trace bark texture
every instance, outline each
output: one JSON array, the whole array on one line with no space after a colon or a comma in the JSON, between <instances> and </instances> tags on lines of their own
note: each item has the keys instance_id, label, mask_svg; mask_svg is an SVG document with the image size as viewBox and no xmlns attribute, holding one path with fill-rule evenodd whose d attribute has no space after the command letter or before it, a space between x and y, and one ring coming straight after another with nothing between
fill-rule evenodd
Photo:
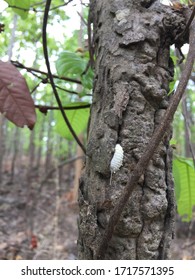
<instances>
[{"instance_id":1,"label":"bark texture","mask_svg":"<svg viewBox=\"0 0 195 280\"><path fill-rule=\"evenodd\" d=\"M158 1L126 0L91 1L91 19L93 20L95 53L96 60L95 65L95 75L87 151L85 170L80 182L80 190L79 199L80 209L78 250L80 259L95 259L100 239L105 229L112 210L128 180L128 175L133 169L149 142L155 128L159 123L168 105L169 82L173 79L173 63L170 57L169 49L175 38L185 28L185 20L182 13L162 5ZM169 140L171 136L171 129L170 127L162 140L145 173L140 179L115 229L106 254L106 259L165 259L169 258L171 238L173 233L174 215L174 194L171 167L172 152L169 146ZM123 147L124 153L123 166L112 176L112 185L110 185L110 164L117 142Z\"/></svg>"}]
</instances>

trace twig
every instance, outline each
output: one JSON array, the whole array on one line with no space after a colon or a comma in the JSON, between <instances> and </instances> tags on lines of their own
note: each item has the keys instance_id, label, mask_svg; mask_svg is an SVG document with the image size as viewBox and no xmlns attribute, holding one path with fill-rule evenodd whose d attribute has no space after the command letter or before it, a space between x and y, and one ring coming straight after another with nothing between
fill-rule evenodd
<instances>
[{"instance_id":1,"label":"twig","mask_svg":"<svg viewBox=\"0 0 195 280\"><path fill-rule=\"evenodd\" d=\"M5 25L1 23L0 24L0 33L5 31L4 30Z\"/></svg>"},{"instance_id":2,"label":"twig","mask_svg":"<svg viewBox=\"0 0 195 280\"><path fill-rule=\"evenodd\" d=\"M50 11L53 10L57 9L61 7L63 7L67 5L74 0L69 0L69 1L65 3L54 7L50 9Z\"/></svg>"},{"instance_id":3,"label":"twig","mask_svg":"<svg viewBox=\"0 0 195 280\"><path fill-rule=\"evenodd\" d=\"M82 72L81 76L85 75L88 71L91 64L90 59L87 64L86 69Z\"/></svg>"},{"instance_id":4,"label":"twig","mask_svg":"<svg viewBox=\"0 0 195 280\"><path fill-rule=\"evenodd\" d=\"M46 84L51 82L47 79L49 78L44 78L34 73L30 73L32 74L36 77L41 80L37 85L31 92L31 94L36 90L41 83ZM72 94L78 95L81 93L71 90L69 90L65 88L61 87L57 85L56 84L56 88L60 89L62 91ZM84 95L86 96L92 96L92 94L88 94L90 93L86 94Z\"/></svg>"},{"instance_id":5,"label":"twig","mask_svg":"<svg viewBox=\"0 0 195 280\"><path fill-rule=\"evenodd\" d=\"M24 12L28 12L29 10L29 8L24 8L14 5L9 5L8 8L12 8L24 11Z\"/></svg>"},{"instance_id":6,"label":"twig","mask_svg":"<svg viewBox=\"0 0 195 280\"><path fill-rule=\"evenodd\" d=\"M15 5L9 5L8 8L12 8L24 11L25 12L29 12L27 11L31 10L36 13L39 12L44 12L44 10L39 10L35 8L31 8L34 6L37 6L38 4L40 5L45 3L45 1L42 2L33 4L32 3L31 7L27 8L23 8ZM52 7L50 10L50 11L53 10L57 9L61 7L63 7L67 5L74 0L69 0L69 1L63 4L56 6Z\"/></svg>"},{"instance_id":7,"label":"twig","mask_svg":"<svg viewBox=\"0 0 195 280\"><path fill-rule=\"evenodd\" d=\"M38 105L39 104L35 105L35 108L38 108L40 111L41 112L45 114L46 114L48 110L60 110L60 108L56 106L39 105ZM66 110L77 110L86 108L90 108L91 104L84 104L86 105L70 106L63 106L63 109Z\"/></svg>"},{"instance_id":8,"label":"twig","mask_svg":"<svg viewBox=\"0 0 195 280\"><path fill-rule=\"evenodd\" d=\"M184 36L189 30L189 28L194 18L195 14L195 6L194 6L191 14L189 19L188 20L184 30L183 29L182 33L180 33L176 39L177 40L181 38L181 37L185 37Z\"/></svg>"},{"instance_id":9,"label":"twig","mask_svg":"<svg viewBox=\"0 0 195 280\"><path fill-rule=\"evenodd\" d=\"M33 72L48 76L48 73L45 72L38 69L33 68L25 66L21 63L20 62L11 60L11 62L15 67L19 68L24 69L28 72L29 72L34 75L34 73ZM82 84L81 81L74 79L66 77L59 77L58 75L52 74L53 78L54 78L67 81L70 82L76 83L78 84Z\"/></svg>"},{"instance_id":10,"label":"twig","mask_svg":"<svg viewBox=\"0 0 195 280\"><path fill-rule=\"evenodd\" d=\"M88 39L89 56L90 60L90 65L93 70L94 62L94 52L92 38L92 32L91 28L92 18L92 7L90 7L89 12L87 25Z\"/></svg>"},{"instance_id":11,"label":"twig","mask_svg":"<svg viewBox=\"0 0 195 280\"><path fill-rule=\"evenodd\" d=\"M77 160L83 159L84 161L84 156L75 156L75 157L68 159L59 163L57 166L58 169L65 165L70 164ZM44 178L40 183L40 187L42 187L44 183L46 183L47 180L52 174L56 169L56 167L55 167L51 169L50 169Z\"/></svg>"},{"instance_id":12,"label":"twig","mask_svg":"<svg viewBox=\"0 0 195 280\"><path fill-rule=\"evenodd\" d=\"M178 64L180 64L184 61L185 57L182 52L181 49L182 44L183 46L183 41L185 36L188 36L189 28L194 18L195 14L195 6L194 6L191 14L189 19L188 20L184 30L176 37L177 44L175 44L175 45L178 50L180 55L180 60L179 58Z\"/></svg>"},{"instance_id":13,"label":"twig","mask_svg":"<svg viewBox=\"0 0 195 280\"><path fill-rule=\"evenodd\" d=\"M39 2L31 4L31 7L41 5L45 3L45 1L40 1L42 2Z\"/></svg>"},{"instance_id":14,"label":"twig","mask_svg":"<svg viewBox=\"0 0 195 280\"><path fill-rule=\"evenodd\" d=\"M181 249L185 249L194 245L195 245L195 241L192 242L188 244L185 244L185 245L181 247Z\"/></svg>"},{"instance_id":15,"label":"twig","mask_svg":"<svg viewBox=\"0 0 195 280\"><path fill-rule=\"evenodd\" d=\"M49 59L47 47L47 32L46 32L48 17L51 1L52 0L47 0L46 2L44 15L43 22L42 32L43 48L44 55L47 68L48 72L48 77L50 80L51 85L53 89L53 92L54 94L59 107L65 122L74 138L79 146L80 146L84 153L86 153L86 149L77 136L70 123L63 108L62 104L57 91L55 85L52 73L51 72Z\"/></svg>"},{"instance_id":16,"label":"twig","mask_svg":"<svg viewBox=\"0 0 195 280\"><path fill-rule=\"evenodd\" d=\"M131 174L130 174L128 182L123 192L119 198L117 203L111 214L107 227L101 240L99 241L100 243L99 247L96 253L95 259L104 259L106 251L108 247L109 242L112 237L115 227L119 220L123 210L133 191L134 190L139 179L146 169L149 163L165 132L170 125L172 121L175 112L181 99L186 87L192 71L195 57L195 22L192 22L190 27L189 50L186 61L185 66L183 71L176 91L172 98L160 125L156 129L151 139L148 144L144 153L138 162L135 168ZM184 11L186 18L190 18L191 14L189 8Z\"/></svg>"},{"instance_id":17,"label":"twig","mask_svg":"<svg viewBox=\"0 0 195 280\"><path fill-rule=\"evenodd\" d=\"M77 13L80 17L84 24L87 26L87 23L83 17L80 12L77 11Z\"/></svg>"},{"instance_id":18,"label":"twig","mask_svg":"<svg viewBox=\"0 0 195 280\"><path fill-rule=\"evenodd\" d=\"M24 65L24 67L20 65L19 67L14 63L13 63L16 67L25 69L26 70L30 73L37 78L41 80L31 91L31 94L38 88L41 83L46 84L51 82L47 79L49 78L44 78L41 76L40 76L33 72L35 70L32 68L31 67L29 71ZM78 95L81 93L71 90L69 90L65 88L59 87L61 86L56 85L56 89L57 88L65 92L72 94ZM57 77L56 75L53 75L54 78L56 78L64 80L70 79L65 77L63 78ZM43 74L48 75L48 74L39 70L36 70L36 72ZM85 96L92 96L92 94L88 93L89 94L85 94ZM81 75L85 74L84 71ZM72 81L73 83L73 80Z\"/></svg>"},{"instance_id":19,"label":"twig","mask_svg":"<svg viewBox=\"0 0 195 280\"><path fill-rule=\"evenodd\" d=\"M73 94L79 95L80 93L75 91L69 90L61 87L57 85L56 84L56 88L60 89L60 90L68 93Z\"/></svg>"},{"instance_id":20,"label":"twig","mask_svg":"<svg viewBox=\"0 0 195 280\"><path fill-rule=\"evenodd\" d=\"M38 87L39 87L42 82L41 80L35 87L34 85L34 87L31 91L30 93L32 96L33 92L35 92Z\"/></svg>"}]
</instances>

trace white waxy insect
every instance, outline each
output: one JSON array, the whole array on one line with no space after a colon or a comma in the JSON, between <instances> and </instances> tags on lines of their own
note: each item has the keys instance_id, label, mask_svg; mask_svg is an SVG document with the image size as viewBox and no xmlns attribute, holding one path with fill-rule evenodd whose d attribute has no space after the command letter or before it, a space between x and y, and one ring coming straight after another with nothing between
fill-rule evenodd
<instances>
[{"instance_id":1,"label":"white waxy insect","mask_svg":"<svg viewBox=\"0 0 195 280\"><path fill-rule=\"evenodd\" d=\"M112 174L119 170L123 163L123 152L124 154L122 146L120 144L116 144L115 148L115 152L111 161L110 166L111 175L110 180L110 186L111 184L112 178Z\"/></svg>"}]
</instances>

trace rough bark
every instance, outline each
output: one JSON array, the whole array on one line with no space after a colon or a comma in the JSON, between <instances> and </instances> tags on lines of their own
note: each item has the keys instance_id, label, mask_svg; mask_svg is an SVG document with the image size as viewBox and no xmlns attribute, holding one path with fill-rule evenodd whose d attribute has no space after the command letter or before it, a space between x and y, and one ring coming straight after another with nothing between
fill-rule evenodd
<instances>
[{"instance_id":1,"label":"rough bark","mask_svg":"<svg viewBox=\"0 0 195 280\"><path fill-rule=\"evenodd\" d=\"M85 171L80 181L80 193L79 200L80 208L78 248L80 259L97 259L98 244L105 229L111 212L128 180L128 174L134 169L135 165L145 149L150 140L155 128L160 122L168 105L169 99L167 95L169 91L169 83L173 77L173 64L170 56L169 49L175 38L185 28L185 20L182 14L160 4L156 1L129 0L117 1L107 1L100 0L91 2L91 16L93 20L95 52L96 57L93 95ZM105 259L165 259L169 258L171 240L173 232L174 216L174 194L171 167L172 152L168 142L171 136L171 128L169 128L153 157L146 171L139 181L122 215L111 240L106 255ZM123 147L124 153L123 166L113 176L111 185L109 184L110 176L110 162L117 142Z\"/></svg>"}]
</instances>

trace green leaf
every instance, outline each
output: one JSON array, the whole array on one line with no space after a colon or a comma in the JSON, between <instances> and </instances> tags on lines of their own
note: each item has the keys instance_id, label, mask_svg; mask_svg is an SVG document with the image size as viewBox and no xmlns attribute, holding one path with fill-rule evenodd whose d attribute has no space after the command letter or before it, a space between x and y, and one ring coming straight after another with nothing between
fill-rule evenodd
<instances>
[{"instance_id":1,"label":"green leaf","mask_svg":"<svg viewBox=\"0 0 195 280\"><path fill-rule=\"evenodd\" d=\"M193 208L195 205L195 172L193 164L193 160L191 159L181 157L177 157L177 158L173 160L173 172L176 191L176 196L178 212L180 216L181 216L183 221L190 221L192 218L192 212Z\"/></svg>"},{"instance_id":2,"label":"green leaf","mask_svg":"<svg viewBox=\"0 0 195 280\"><path fill-rule=\"evenodd\" d=\"M174 65L176 65L178 60L178 57L174 55L171 55L171 59L173 60Z\"/></svg>"},{"instance_id":3,"label":"green leaf","mask_svg":"<svg viewBox=\"0 0 195 280\"><path fill-rule=\"evenodd\" d=\"M81 81L84 88L91 90L93 86L93 82L94 74L93 70L90 68L89 68L86 74L81 76Z\"/></svg>"},{"instance_id":4,"label":"green leaf","mask_svg":"<svg viewBox=\"0 0 195 280\"><path fill-rule=\"evenodd\" d=\"M86 60L81 57L77 54L73 52L67 51L65 51L61 53L57 61L56 62L56 66L57 72L59 76L64 76L71 75L80 76L86 68L87 62Z\"/></svg>"},{"instance_id":5,"label":"green leaf","mask_svg":"<svg viewBox=\"0 0 195 280\"><path fill-rule=\"evenodd\" d=\"M170 145L176 145L177 144L177 140L173 138L170 140Z\"/></svg>"},{"instance_id":6,"label":"green leaf","mask_svg":"<svg viewBox=\"0 0 195 280\"><path fill-rule=\"evenodd\" d=\"M66 110L66 114L71 125L76 134L78 135L86 129L89 117L89 112L90 112L89 108L83 108L85 109L70 110ZM69 129L65 123L65 122L60 111L58 111L55 115L56 124L55 129L56 132L68 140L73 140L73 137ZM70 106L70 109L73 105L74 106L84 105L88 103L82 102L73 102L75 103L66 104L66 106Z\"/></svg>"},{"instance_id":7,"label":"green leaf","mask_svg":"<svg viewBox=\"0 0 195 280\"><path fill-rule=\"evenodd\" d=\"M26 19L27 18L30 6L30 0L5 0L8 4L10 7L14 7L13 10L16 14L20 15L22 19Z\"/></svg>"},{"instance_id":8,"label":"green leaf","mask_svg":"<svg viewBox=\"0 0 195 280\"><path fill-rule=\"evenodd\" d=\"M173 81L169 83L169 91L168 96L173 93L174 88L175 90L175 85L176 83L175 78Z\"/></svg>"}]
</instances>

